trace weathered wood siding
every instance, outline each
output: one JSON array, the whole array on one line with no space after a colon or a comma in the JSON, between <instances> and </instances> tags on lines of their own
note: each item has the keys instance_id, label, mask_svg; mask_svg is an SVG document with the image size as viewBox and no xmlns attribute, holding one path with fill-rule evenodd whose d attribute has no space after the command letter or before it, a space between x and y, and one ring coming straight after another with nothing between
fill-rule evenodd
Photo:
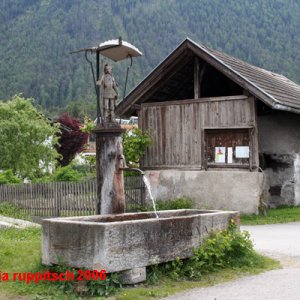
<instances>
[{"instance_id":1,"label":"weathered wood siding","mask_svg":"<svg viewBox=\"0 0 300 300\"><path fill-rule=\"evenodd\" d=\"M253 150L252 153L252 164L256 165L258 160L255 104L254 97L238 96L207 98L142 104L139 116L139 126L144 130L148 131L153 139L154 143L148 149L142 163L144 168L166 168L173 167L195 169L200 169L203 165L203 155L204 141L203 137L205 129L214 128L218 129L231 128L249 128L253 127L251 141Z\"/></svg>"}]
</instances>

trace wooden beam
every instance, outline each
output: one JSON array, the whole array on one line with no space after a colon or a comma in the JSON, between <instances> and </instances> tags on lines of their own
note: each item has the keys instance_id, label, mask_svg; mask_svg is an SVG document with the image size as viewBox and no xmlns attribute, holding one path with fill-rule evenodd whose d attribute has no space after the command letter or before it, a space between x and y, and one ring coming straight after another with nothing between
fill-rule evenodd
<instances>
[{"instance_id":1,"label":"wooden beam","mask_svg":"<svg viewBox=\"0 0 300 300\"><path fill-rule=\"evenodd\" d=\"M147 84L144 84L144 89L140 91L138 95L136 96L138 100L133 103L138 105L144 103L145 99L151 98L151 94L152 95L160 89L161 89L164 84L165 86L165 78L171 78L178 72L178 68L187 64L191 61L191 57L188 52L180 57L179 57L177 61L172 65L171 65L167 68L162 70L158 75L157 73L157 77L152 79L147 82ZM132 104L131 103L131 107L125 112L124 116L130 116L134 110L133 111ZM122 101L121 104L117 107L116 112L127 110L122 108L121 109Z\"/></svg>"},{"instance_id":2,"label":"wooden beam","mask_svg":"<svg viewBox=\"0 0 300 300\"><path fill-rule=\"evenodd\" d=\"M201 90L203 78L205 72L207 67L207 63L205 61L201 69L199 77L199 97L200 99L202 95Z\"/></svg>"},{"instance_id":3,"label":"wooden beam","mask_svg":"<svg viewBox=\"0 0 300 300\"><path fill-rule=\"evenodd\" d=\"M235 96L230 96L214 97L210 97L198 99L190 99L174 100L170 101L156 102L154 101L150 102L151 100L151 98L149 99L150 101L146 103L142 103L141 106L141 107L150 106L160 106L179 105L197 103L202 102L200 103L209 102L228 101L240 100L244 100L248 99L248 97L243 95L237 95Z\"/></svg>"},{"instance_id":4,"label":"wooden beam","mask_svg":"<svg viewBox=\"0 0 300 300\"><path fill-rule=\"evenodd\" d=\"M159 74L157 76L151 83L149 80L148 86L145 86L145 90L142 91L140 95L137 95L137 97L149 98L156 92L160 89L161 89L164 84L165 86L165 78L171 78L177 73L179 68L182 66L186 65L190 61L191 57L187 55L188 56L182 56L176 63L166 70L164 70Z\"/></svg>"},{"instance_id":5,"label":"wooden beam","mask_svg":"<svg viewBox=\"0 0 300 300\"><path fill-rule=\"evenodd\" d=\"M200 84L199 75L200 77L199 70L200 69L199 62L199 58L196 56L195 55L194 62L194 99L196 99L200 98Z\"/></svg>"},{"instance_id":6,"label":"wooden beam","mask_svg":"<svg viewBox=\"0 0 300 300\"><path fill-rule=\"evenodd\" d=\"M209 65L215 68L219 71L225 76L227 77L246 90L249 90L251 94L252 94L264 102L272 107L273 107L273 100L269 99L271 98L265 94L262 90L257 88L258 87L253 86L252 82L246 80L239 74L233 70L225 66L224 65L219 59L217 59L209 53L206 52L202 49L195 45L191 43L187 43L187 47L196 55L197 55L202 59L206 61Z\"/></svg>"},{"instance_id":7,"label":"wooden beam","mask_svg":"<svg viewBox=\"0 0 300 300\"><path fill-rule=\"evenodd\" d=\"M140 99L145 97L145 92L150 90L149 89L157 84L162 77L161 75L169 70L176 62L181 60L186 53L187 48L187 44L188 43L184 42L161 63L159 67L153 70L150 75L149 75L126 97L126 101L121 102L116 109L116 113L119 114L121 113L125 115L130 115L131 111L130 109L132 105L139 101Z\"/></svg>"},{"instance_id":8,"label":"wooden beam","mask_svg":"<svg viewBox=\"0 0 300 300\"><path fill-rule=\"evenodd\" d=\"M243 95L248 96L249 98L250 94L248 90L247 90L243 90Z\"/></svg>"},{"instance_id":9,"label":"wooden beam","mask_svg":"<svg viewBox=\"0 0 300 300\"><path fill-rule=\"evenodd\" d=\"M134 110L140 110L141 109L141 105L135 104L133 104L132 107Z\"/></svg>"}]
</instances>

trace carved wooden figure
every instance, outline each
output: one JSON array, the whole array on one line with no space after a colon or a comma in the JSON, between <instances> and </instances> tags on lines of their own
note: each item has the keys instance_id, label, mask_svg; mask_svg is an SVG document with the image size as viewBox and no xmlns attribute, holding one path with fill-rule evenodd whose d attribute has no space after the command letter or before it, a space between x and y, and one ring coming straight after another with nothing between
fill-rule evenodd
<instances>
[{"instance_id":1,"label":"carved wooden figure","mask_svg":"<svg viewBox=\"0 0 300 300\"><path fill-rule=\"evenodd\" d=\"M100 80L96 82L98 86L99 84L102 88L103 100L103 113L104 123L114 123L115 121L115 111L116 101L118 96L117 85L115 80L113 76L112 75L112 68L109 64L105 64L104 69L104 73Z\"/></svg>"}]
</instances>

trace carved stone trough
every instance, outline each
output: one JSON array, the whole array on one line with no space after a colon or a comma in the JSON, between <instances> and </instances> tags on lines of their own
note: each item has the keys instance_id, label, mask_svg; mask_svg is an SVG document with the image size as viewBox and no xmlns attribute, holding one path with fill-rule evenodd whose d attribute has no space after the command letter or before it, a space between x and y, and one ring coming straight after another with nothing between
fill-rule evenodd
<instances>
[{"instance_id":1,"label":"carved stone trough","mask_svg":"<svg viewBox=\"0 0 300 300\"><path fill-rule=\"evenodd\" d=\"M212 230L218 231L226 228L231 218L239 225L239 213L231 211L209 211L192 209L190 210L171 210L158 212L159 218L155 218L153 212L130 213L115 215L101 215L47 219L43 221L42 262L47 265L58 263L60 259L69 266L94 270L105 269L108 273L134 269L150 265L174 260L178 257L185 258L192 256L194 250Z\"/></svg>"}]
</instances>

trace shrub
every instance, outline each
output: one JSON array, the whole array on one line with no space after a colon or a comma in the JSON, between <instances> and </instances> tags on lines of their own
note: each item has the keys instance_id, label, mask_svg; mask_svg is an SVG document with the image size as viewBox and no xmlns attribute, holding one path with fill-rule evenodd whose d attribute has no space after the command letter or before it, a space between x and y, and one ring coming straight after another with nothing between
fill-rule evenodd
<instances>
[{"instance_id":1,"label":"shrub","mask_svg":"<svg viewBox=\"0 0 300 300\"><path fill-rule=\"evenodd\" d=\"M138 165L141 158L144 154L148 146L152 144L152 140L149 134L145 132L142 132L140 128L136 128L134 129L126 132L123 136L124 155L127 163L132 165Z\"/></svg>"},{"instance_id":2,"label":"shrub","mask_svg":"<svg viewBox=\"0 0 300 300\"><path fill-rule=\"evenodd\" d=\"M164 201L165 200L159 200L155 201L157 211L166 210L187 209L191 209L195 207L194 201L192 199L186 198L182 197L184 198L177 198L172 200L168 200ZM132 211L136 211L140 212L153 211L153 203L145 205L141 205L139 206L135 204ZM128 211L131 211L130 208L132 208L128 205Z\"/></svg>"},{"instance_id":3,"label":"shrub","mask_svg":"<svg viewBox=\"0 0 300 300\"><path fill-rule=\"evenodd\" d=\"M219 268L249 266L253 265L257 257L257 255L254 249L249 233L246 231L240 231L232 220L227 230L216 233L204 242L205 243L194 251L194 256L187 261L185 272L187 276L192 278L195 270L201 273L204 273L214 271Z\"/></svg>"},{"instance_id":4,"label":"shrub","mask_svg":"<svg viewBox=\"0 0 300 300\"><path fill-rule=\"evenodd\" d=\"M53 176L55 181L60 181L58 182L65 181L78 181L82 180L84 175L78 171L74 169L71 165L67 165L69 166L62 167L58 169L57 170Z\"/></svg>"},{"instance_id":5,"label":"shrub","mask_svg":"<svg viewBox=\"0 0 300 300\"><path fill-rule=\"evenodd\" d=\"M156 202L156 206L157 210L165 210L184 209L189 209L194 208L194 202L192 199L186 198L182 197L184 198L178 198L171 200L164 201L160 200L157 200Z\"/></svg>"},{"instance_id":6,"label":"shrub","mask_svg":"<svg viewBox=\"0 0 300 300\"><path fill-rule=\"evenodd\" d=\"M94 176L92 177L96 177L96 156L86 156L85 158L85 162L89 172L90 173Z\"/></svg>"},{"instance_id":7,"label":"shrub","mask_svg":"<svg viewBox=\"0 0 300 300\"><path fill-rule=\"evenodd\" d=\"M194 255L190 258L183 260L178 258L174 261L156 266L149 267L148 278L149 282L157 281L162 275L167 276L173 279L200 279L204 274L228 267L235 268L255 266L259 266L261 262L260 256L255 251L251 242L249 233L245 231L241 232L234 223L232 220L228 228L228 229L214 233L200 246L194 250Z\"/></svg>"},{"instance_id":8,"label":"shrub","mask_svg":"<svg viewBox=\"0 0 300 300\"><path fill-rule=\"evenodd\" d=\"M12 184L19 183L22 181L19 178L14 175L12 170L10 169L9 169L0 173L0 184Z\"/></svg>"},{"instance_id":9,"label":"shrub","mask_svg":"<svg viewBox=\"0 0 300 300\"><path fill-rule=\"evenodd\" d=\"M49 174L46 174L42 175L38 177L32 178L31 182L34 183L44 183L53 182L53 180L54 182L53 175Z\"/></svg>"},{"instance_id":10,"label":"shrub","mask_svg":"<svg viewBox=\"0 0 300 300\"><path fill-rule=\"evenodd\" d=\"M76 154L81 152L84 148L88 140L88 133L82 131L81 129L83 125L78 119L71 117L68 113L64 113L57 120L60 124L61 128L61 132L59 136L59 143L56 148L58 153L61 155L58 159L59 164L63 167L68 165L74 158Z\"/></svg>"}]
</instances>

